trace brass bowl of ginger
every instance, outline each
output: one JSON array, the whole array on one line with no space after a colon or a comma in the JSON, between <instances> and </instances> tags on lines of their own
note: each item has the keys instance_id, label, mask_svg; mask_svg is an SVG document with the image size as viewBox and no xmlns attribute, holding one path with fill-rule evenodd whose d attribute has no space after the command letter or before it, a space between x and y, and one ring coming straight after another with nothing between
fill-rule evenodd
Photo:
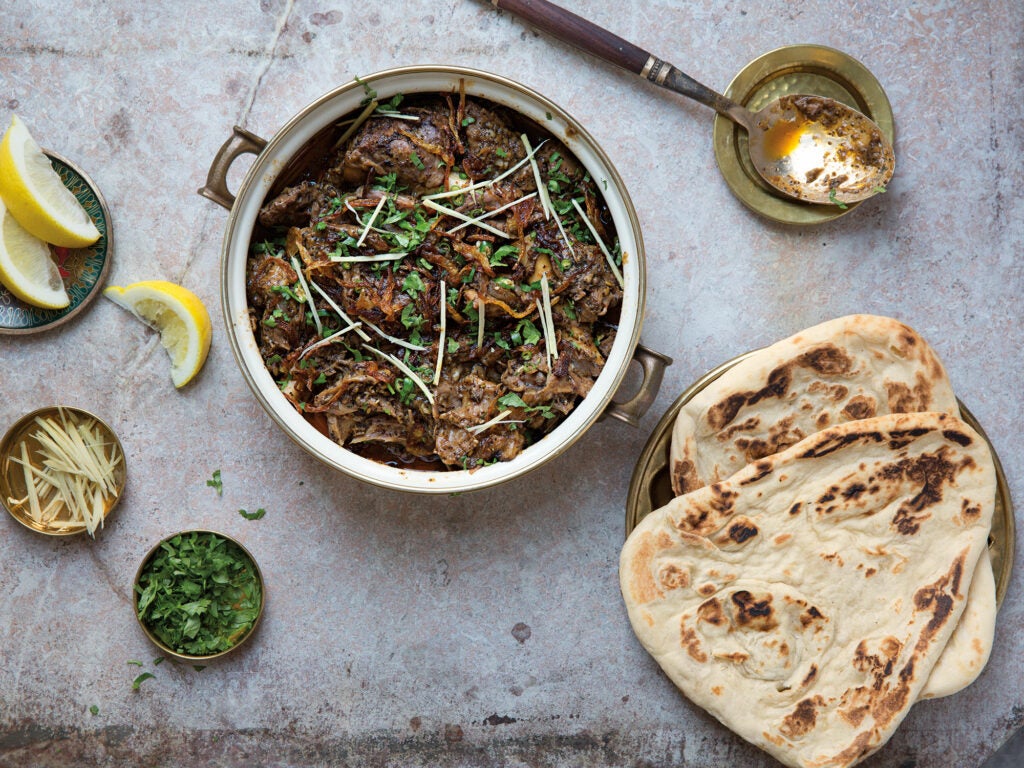
<instances>
[{"instance_id":1,"label":"brass bowl of ginger","mask_svg":"<svg viewBox=\"0 0 1024 768\"><path fill-rule=\"evenodd\" d=\"M122 496L127 478L123 447L109 426L98 417L84 410L66 406L50 406L28 413L13 424L0 441L0 500L13 518L32 530L48 535L63 536L87 533L94 538Z\"/></svg>"}]
</instances>

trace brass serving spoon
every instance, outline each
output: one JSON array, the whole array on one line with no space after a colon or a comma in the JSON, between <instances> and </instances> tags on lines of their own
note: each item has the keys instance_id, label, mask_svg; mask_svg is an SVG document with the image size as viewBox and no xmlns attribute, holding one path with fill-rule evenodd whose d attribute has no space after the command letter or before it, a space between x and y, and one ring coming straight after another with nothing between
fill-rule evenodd
<instances>
[{"instance_id":1,"label":"brass serving spoon","mask_svg":"<svg viewBox=\"0 0 1024 768\"><path fill-rule=\"evenodd\" d=\"M656 84L695 100L747 129L751 161L765 181L786 196L813 203L845 204L860 201L882 191L894 172L895 161L892 147L876 124L861 113L833 99L814 95L786 95L755 113L698 82L670 64L606 30L545 0L490 0L495 7L514 13L547 33L586 52L638 74Z\"/></svg>"}]
</instances>

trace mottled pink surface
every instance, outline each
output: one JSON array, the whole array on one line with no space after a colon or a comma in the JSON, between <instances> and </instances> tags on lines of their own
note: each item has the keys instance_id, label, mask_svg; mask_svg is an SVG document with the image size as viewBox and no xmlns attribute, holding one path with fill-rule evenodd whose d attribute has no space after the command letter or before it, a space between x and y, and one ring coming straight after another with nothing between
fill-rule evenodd
<instances>
[{"instance_id":1,"label":"mottled pink surface","mask_svg":"<svg viewBox=\"0 0 1024 768\"><path fill-rule=\"evenodd\" d=\"M888 194L833 222L813 229L775 225L745 210L718 175L711 144L712 114L541 36L482 1L346 3L305 0L158 3L12 0L0 8L0 124L17 112L40 142L78 163L98 183L111 209L115 244L112 285L157 277L180 282L200 295L216 317L212 350L200 378L181 392L170 386L167 361L153 333L102 299L68 325L36 336L0 336L0 431L26 411L57 402L86 408L105 418L122 438L129 466L129 492L97 539L50 540L0 518L0 765L695 766L768 766L774 764L682 698L635 640L618 593L617 566L629 475L658 417L691 381L726 359L834 316L860 311L897 316L919 330L943 356L957 392L986 428L1002 459L1014 498L1024 499L1022 444L1024 180L1021 91L1024 6L1019 2L857 2L564 0L564 4L671 61L713 87L723 88L748 61L781 45L811 42L842 49L868 66L888 92L896 119L898 170ZM286 439L254 399L234 361L219 309L219 256L227 212L194 193L235 123L267 138L314 98L356 76L403 64L462 64L516 79L566 107L604 146L629 188L643 225L650 281L643 343L675 358L657 401L637 430L606 420L550 465L500 489L451 498L422 498L380 491L325 468ZM134 623L130 584L144 552L167 533L197 525L234 534L257 555L270 598L264 622L245 650L200 672L169 662L153 668L157 652ZM951 698L917 704L888 746L865 766L976 767L1024 720L1024 574L1019 555L989 666L975 685ZM215 468L223 472L223 497L205 485ZM238 508L268 510L260 521L245 521ZM132 692L132 679L144 669L157 675Z\"/></svg>"}]
</instances>

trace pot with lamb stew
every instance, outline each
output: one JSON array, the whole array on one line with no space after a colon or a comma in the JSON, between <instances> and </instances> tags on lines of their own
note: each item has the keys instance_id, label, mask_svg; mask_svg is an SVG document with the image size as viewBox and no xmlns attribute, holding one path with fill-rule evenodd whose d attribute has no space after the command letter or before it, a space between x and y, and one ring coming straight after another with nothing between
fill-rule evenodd
<instances>
[{"instance_id":1,"label":"pot with lamb stew","mask_svg":"<svg viewBox=\"0 0 1024 768\"><path fill-rule=\"evenodd\" d=\"M669 359L638 344L646 290L644 252L636 214L615 168L583 127L556 105L521 85L491 74L454 67L407 67L358 78L311 103L268 142L238 128L216 156L202 194L230 209L222 262L222 301L233 350L248 383L266 410L289 436L326 464L378 486L407 491L449 493L480 489L522 475L562 452L606 413L633 425L652 403ZM644 372L638 393L626 403L612 399L634 359ZM227 172L237 156L257 155L234 196L226 187Z\"/></svg>"}]
</instances>

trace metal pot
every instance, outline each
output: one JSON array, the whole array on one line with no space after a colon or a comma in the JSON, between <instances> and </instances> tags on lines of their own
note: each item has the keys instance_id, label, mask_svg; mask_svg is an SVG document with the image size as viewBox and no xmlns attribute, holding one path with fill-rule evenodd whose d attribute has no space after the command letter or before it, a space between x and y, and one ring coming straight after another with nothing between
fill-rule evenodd
<instances>
[{"instance_id":1,"label":"metal pot","mask_svg":"<svg viewBox=\"0 0 1024 768\"><path fill-rule=\"evenodd\" d=\"M485 488L522 475L567 450L595 421L607 415L635 426L654 400L670 358L638 345L645 302L645 259L638 218L622 181L609 160L586 130L559 106L524 86L499 76L460 67L418 66L387 70L347 83L315 100L285 124L270 142L237 127L215 156L205 185L199 193L230 210L222 248L221 277L222 305L233 352L247 382L261 404L286 434L319 460L354 477L382 487L421 493L456 493ZM359 110L366 86L376 91L382 103L397 94L460 92L505 106L535 121L563 141L599 184L614 221L622 249L625 290L616 342L591 392L558 427L510 461L465 471L428 471L385 465L362 457L334 443L303 418L285 398L266 369L251 330L246 293L245 266L258 211L277 180L288 173L289 164L315 141L315 137L342 117ZM644 377L635 395L624 403L611 402L633 360L640 364ZM245 154L256 155L235 196L228 190L227 177L233 161Z\"/></svg>"}]
</instances>

